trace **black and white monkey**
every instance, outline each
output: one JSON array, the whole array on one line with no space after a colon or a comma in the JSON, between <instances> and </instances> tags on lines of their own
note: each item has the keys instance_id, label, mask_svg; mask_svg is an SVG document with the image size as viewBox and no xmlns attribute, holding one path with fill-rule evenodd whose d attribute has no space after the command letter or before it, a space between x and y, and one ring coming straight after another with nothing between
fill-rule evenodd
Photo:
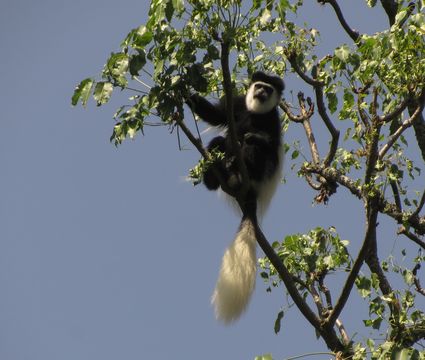
<instances>
[{"instance_id":1,"label":"black and white monkey","mask_svg":"<svg viewBox=\"0 0 425 360\"><path fill-rule=\"evenodd\" d=\"M282 164L282 158L281 127L278 110L278 105L281 99L284 86L282 79L258 71L253 73L247 94L233 97L236 137L241 149L241 154L249 177L248 202L252 202L252 207L254 214L244 214L236 237L224 254L218 280L212 298L212 303L215 308L216 317L225 323L229 323L239 318L247 306L255 286L256 272L256 224L257 208L259 213L263 214L271 200L281 176ZM217 104L213 104L197 94L191 96L188 103L194 113L207 123L211 125L223 128L225 132L224 136L213 137L208 146L209 151L217 150L224 154L223 158L217 160L204 172L203 181L208 190L217 190L221 186L217 173L229 188L236 190L241 186L241 179L228 131L228 123L224 98Z\"/></svg>"}]
</instances>

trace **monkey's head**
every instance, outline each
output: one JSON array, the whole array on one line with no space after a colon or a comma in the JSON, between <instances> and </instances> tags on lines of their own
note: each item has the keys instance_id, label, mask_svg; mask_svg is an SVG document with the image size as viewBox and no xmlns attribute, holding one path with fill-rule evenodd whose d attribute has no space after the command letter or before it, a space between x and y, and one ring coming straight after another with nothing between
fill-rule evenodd
<instances>
[{"instance_id":1,"label":"monkey's head","mask_svg":"<svg viewBox=\"0 0 425 360\"><path fill-rule=\"evenodd\" d=\"M270 76L262 72L258 71L252 75L251 81L245 100L248 111L258 114L264 114L269 112L279 105L284 88L284 84L283 80L275 76Z\"/></svg>"}]
</instances>

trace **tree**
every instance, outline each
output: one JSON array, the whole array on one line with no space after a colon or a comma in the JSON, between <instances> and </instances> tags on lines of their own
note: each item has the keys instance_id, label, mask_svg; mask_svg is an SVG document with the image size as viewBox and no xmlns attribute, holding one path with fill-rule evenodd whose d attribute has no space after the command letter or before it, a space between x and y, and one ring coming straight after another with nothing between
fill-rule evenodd
<instances>
[{"instance_id":1,"label":"tree","mask_svg":"<svg viewBox=\"0 0 425 360\"><path fill-rule=\"evenodd\" d=\"M403 0L366 1L370 7L380 6L388 18L388 30L375 34L363 34L350 28L336 0L317 0L324 6L331 6L335 12L335 18L352 41L337 47L332 54L319 58L315 53L319 31L295 24L293 17L302 10L303 0L253 1L248 5L240 1L213 1L151 0L148 23L131 31L121 44L121 51L110 55L99 79L87 78L78 85L72 98L73 106L80 102L85 106L92 94L98 106L108 103L114 88L132 92L131 105L122 105L113 116L116 121L111 138L116 145L144 130L145 126L164 125L185 135L201 155L201 160L189 173L195 185L201 180L203 172L217 154L206 152L196 122L188 123L193 117L185 103L192 92L226 97L232 122L232 92L243 90L246 84L239 80L259 69L284 76L297 76L303 83L297 96L297 105L282 100L282 127L303 125L306 137L285 147L293 162L292 168L317 192L314 202L326 204L341 191L347 191L364 206L364 233L359 251L350 254L347 241L340 238L335 229L316 228L305 233L286 236L283 242L270 243L260 231L258 241L266 256L258 261L270 289L283 284L293 302L336 358L373 358L424 359L425 315L417 306L417 297L425 296L419 277L425 247L424 184L420 181L421 165L408 157L407 145L416 146L425 162L425 121L423 115L425 103L425 2L407 3ZM385 337L376 344L371 336L364 342L351 338L340 319L349 298L355 296L354 286L369 305L369 314L365 314L364 326ZM402 261L384 252L377 231L379 218L384 216L398 224L398 234L405 237L419 250L416 256ZM329 144L317 144L311 124L313 114L329 134ZM343 275L342 289L332 282L328 275L336 272ZM244 195L242 191L232 194L244 211ZM275 331L279 332L284 311L276 315ZM319 145L327 146L325 157L319 153ZM310 156L303 153L301 143L310 150ZM305 161L298 164L301 154Z\"/></svg>"}]
</instances>

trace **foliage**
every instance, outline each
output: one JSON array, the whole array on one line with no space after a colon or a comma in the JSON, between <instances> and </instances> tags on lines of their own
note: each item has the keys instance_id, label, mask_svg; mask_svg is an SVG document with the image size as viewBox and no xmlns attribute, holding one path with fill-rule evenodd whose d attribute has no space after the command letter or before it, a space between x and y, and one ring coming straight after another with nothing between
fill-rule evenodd
<instances>
[{"instance_id":1,"label":"foliage","mask_svg":"<svg viewBox=\"0 0 425 360\"><path fill-rule=\"evenodd\" d=\"M357 255L346 240L341 240L335 228L325 229L319 227L303 234L287 235L283 242L263 247L267 256L259 261L269 290L284 284L290 296L290 306L296 305L336 358L371 359L425 359L424 353L420 351L425 332L425 315L417 306L416 297L425 295L419 280L419 269L425 258L421 252L413 259L401 254L405 265L399 265L391 253L382 263L377 257L381 244L376 231L379 217L384 215L399 225L398 235L404 236L423 251L425 247L424 184L419 180L425 157L425 122L423 116L425 97L425 29L424 1L408 4L404 1L381 0L380 5L387 15L390 25L387 30L374 34L362 34L350 28L336 0L317 0L321 4L332 7L340 24L352 41L347 44L339 44L330 55L320 58L315 54L320 34L316 29L296 24L296 14L303 10L303 1L273 1L255 0L249 2L223 0L215 1L151 0L148 23L130 31L118 52L112 53L105 65L99 79L85 78L75 89L71 104L86 106L91 95L99 107L108 102L115 89L131 91L130 103L119 108L113 117L116 121L111 138L116 145L144 130L144 126L162 124L182 130L203 156L201 160L189 173L195 184L199 183L206 168L220 153L207 153L196 125L187 125L187 118L193 118L185 104L192 92L220 96L243 90L245 84L240 80L258 69L288 77L298 77L304 84L298 95L298 105L282 101L283 120L304 128L307 140L297 139L292 151L293 168L317 192L316 203L328 203L339 188L347 189L364 207L364 238L349 241L361 245ZM384 340L375 343L373 334L364 340L356 336L349 336L340 319L355 285L360 297L368 301L369 313L363 314L365 327ZM326 156L320 156L310 122L312 115L317 115L330 137ZM275 323L275 331L280 332L284 313L281 309ZM407 151L409 145L421 150L422 160ZM337 273L342 285L328 279L331 273ZM369 7L378 6L377 1L367 0ZM310 155L304 154L301 145L310 150ZM304 163L298 163L300 154ZM271 355L259 357L270 359Z\"/></svg>"}]
</instances>

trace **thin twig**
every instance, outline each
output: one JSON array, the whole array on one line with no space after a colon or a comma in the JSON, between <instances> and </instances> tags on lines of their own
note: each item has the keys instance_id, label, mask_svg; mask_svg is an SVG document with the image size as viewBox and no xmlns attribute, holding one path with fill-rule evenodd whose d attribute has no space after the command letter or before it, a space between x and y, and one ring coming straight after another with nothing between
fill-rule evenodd
<instances>
[{"instance_id":1,"label":"thin twig","mask_svg":"<svg viewBox=\"0 0 425 360\"><path fill-rule=\"evenodd\" d=\"M189 140L196 148L206 161L211 161L211 156L207 150L203 146L199 138L198 140L187 127L183 120L182 120L178 114L174 118L175 122L184 133ZM224 180L220 172L215 171L213 167L214 174L218 179L220 183L222 190L231 196L235 196L234 190L230 188Z\"/></svg>"},{"instance_id":2,"label":"thin twig","mask_svg":"<svg viewBox=\"0 0 425 360\"><path fill-rule=\"evenodd\" d=\"M421 197L420 201L416 210L412 213L411 217L417 217L421 211L423 207L425 204L425 190L424 190Z\"/></svg>"},{"instance_id":3,"label":"thin twig","mask_svg":"<svg viewBox=\"0 0 425 360\"><path fill-rule=\"evenodd\" d=\"M389 180L390 184L394 197L395 204L398 210L401 211L402 211L402 207L401 200L397 183L395 180Z\"/></svg>"},{"instance_id":4,"label":"thin twig","mask_svg":"<svg viewBox=\"0 0 425 360\"><path fill-rule=\"evenodd\" d=\"M325 103L324 105L323 89L324 83L315 79L318 67L314 67L312 72L314 78L307 76L300 68L297 63L295 53L288 53L287 56L288 60L295 71L304 81L313 87L315 92L316 98L316 102L319 114L324 122L327 128L331 135L331 142L330 146L329 151L324 161L325 166L329 166L332 162L335 156L338 146L339 139L340 133L338 129L336 129L332 122L327 113Z\"/></svg>"},{"instance_id":5,"label":"thin twig","mask_svg":"<svg viewBox=\"0 0 425 360\"><path fill-rule=\"evenodd\" d=\"M425 249L425 242L421 240L418 236L407 230L405 226L401 226L398 230L397 232L398 234L402 234L404 235L421 247L423 249Z\"/></svg>"},{"instance_id":6,"label":"thin twig","mask_svg":"<svg viewBox=\"0 0 425 360\"><path fill-rule=\"evenodd\" d=\"M420 268L421 266L418 262L418 265L417 263L412 271L412 275L413 274L414 278L413 280L415 285L416 291L425 296L425 289L421 287L421 285L419 280L417 277L417 272Z\"/></svg>"},{"instance_id":7,"label":"thin twig","mask_svg":"<svg viewBox=\"0 0 425 360\"><path fill-rule=\"evenodd\" d=\"M360 186L358 181L355 181L346 176L336 169L331 167L326 167L309 163L308 165L304 165L302 169L303 172L317 174L323 177L328 181L337 183L348 189L353 194L360 199L366 201L371 196L365 187ZM404 211L399 211L394 203L389 202L382 196L379 197L378 208L380 212L396 220L400 224L405 223L407 218L407 224L416 230L416 232L421 235L425 234L425 217L409 217L410 214Z\"/></svg>"},{"instance_id":8,"label":"thin twig","mask_svg":"<svg viewBox=\"0 0 425 360\"><path fill-rule=\"evenodd\" d=\"M382 148L379 152L379 159L383 158L387 152L394 144L406 129L413 125L414 122L418 117L421 113L424 107L423 103L417 107L415 111L410 118L406 119L401 125L394 133L392 136L390 136L388 141Z\"/></svg>"},{"instance_id":9,"label":"thin twig","mask_svg":"<svg viewBox=\"0 0 425 360\"><path fill-rule=\"evenodd\" d=\"M376 164L379 158L378 154L378 150L380 133L382 127L382 123L377 115L377 101L378 91L375 87L373 94L373 98L371 106L372 122L371 127L369 133L369 140L367 146L367 154L365 175L364 180L364 184L370 185L373 178L373 176L376 172Z\"/></svg>"},{"instance_id":10,"label":"thin twig","mask_svg":"<svg viewBox=\"0 0 425 360\"><path fill-rule=\"evenodd\" d=\"M411 100L409 97L406 97L398 106L398 107L391 112L386 115L382 117L381 116L381 121L383 121L385 123L389 122L393 120L402 114L405 109L406 109L408 105Z\"/></svg>"}]
</instances>

